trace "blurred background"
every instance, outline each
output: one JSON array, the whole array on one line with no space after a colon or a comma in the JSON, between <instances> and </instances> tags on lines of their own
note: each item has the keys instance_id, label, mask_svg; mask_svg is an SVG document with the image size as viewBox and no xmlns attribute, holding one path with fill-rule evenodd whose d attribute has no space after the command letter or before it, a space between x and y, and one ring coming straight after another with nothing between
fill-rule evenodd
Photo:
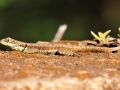
<instances>
[{"instance_id":1,"label":"blurred background","mask_svg":"<svg viewBox=\"0 0 120 90\"><path fill-rule=\"evenodd\" d=\"M117 37L118 31L119 26L120 28L120 0L71 0L0 0L0 37L1 39L9 36L15 39L28 42L45 41L51 41L57 31L59 26L63 24L67 24L69 26L68 27L62 39L65 40L78 40L89 39L93 39L92 35L90 33L91 30L95 32L96 33L99 31L104 32L107 30L111 29L113 31L109 34L112 36Z\"/></svg>"}]
</instances>

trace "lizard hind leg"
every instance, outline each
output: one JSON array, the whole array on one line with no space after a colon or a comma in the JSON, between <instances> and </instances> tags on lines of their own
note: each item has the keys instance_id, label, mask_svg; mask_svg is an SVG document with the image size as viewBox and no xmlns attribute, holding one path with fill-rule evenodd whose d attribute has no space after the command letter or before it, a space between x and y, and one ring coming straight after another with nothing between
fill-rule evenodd
<instances>
[{"instance_id":1,"label":"lizard hind leg","mask_svg":"<svg viewBox=\"0 0 120 90\"><path fill-rule=\"evenodd\" d=\"M68 56L72 56L73 57L78 56L78 57L80 56L71 50L67 48L59 48L57 52L54 54L57 55Z\"/></svg>"}]
</instances>

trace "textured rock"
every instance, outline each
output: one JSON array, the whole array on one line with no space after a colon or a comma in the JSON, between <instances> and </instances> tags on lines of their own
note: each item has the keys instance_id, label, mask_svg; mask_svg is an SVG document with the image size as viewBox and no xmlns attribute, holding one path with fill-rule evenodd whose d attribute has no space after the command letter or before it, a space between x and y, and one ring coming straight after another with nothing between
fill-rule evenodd
<instances>
[{"instance_id":1,"label":"textured rock","mask_svg":"<svg viewBox=\"0 0 120 90\"><path fill-rule=\"evenodd\" d=\"M17 90L15 89L22 90L20 89L29 90L56 90L105 90L119 90L120 88L120 57L119 59L120 53L116 53L108 53L110 54L105 53L85 52L79 53L80 57L60 56L51 55L33 54L26 54L21 52L15 51L0 51L0 90L6 90L4 89L11 90Z\"/></svg>"}]
</instances>

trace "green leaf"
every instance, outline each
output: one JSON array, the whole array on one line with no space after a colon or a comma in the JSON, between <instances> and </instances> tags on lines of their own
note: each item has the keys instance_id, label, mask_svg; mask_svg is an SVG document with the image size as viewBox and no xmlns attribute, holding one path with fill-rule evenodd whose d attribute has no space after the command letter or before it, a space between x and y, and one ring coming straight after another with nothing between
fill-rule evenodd
<instances>
[{"instance_id":1,"label":"green leaf","mask_svg":"<svg viewBox=\"0 0 120 90\"><path fill-rule=\"evenodd\" d=\"M118 28L119 33L120 32L120 28ZM118 37L120 37L120 34L118 34Z\"/></svg>"},{"instance_id":2,"label":"green leaf","mask_svg":"<svg viewBox=\"0 0 120 90\"><path fill-rule=\"evenodd\" d=\"M92 30L91 33L97 40L101 41L102 40L98 37L100 36L97 36Z\"/></svg>"},{"instance_id":3,"label":"green leaf","mask_svg":"<svg viewBox=\"0 0 120 90\"><path fill-rule=\"evenodd\" d=\"M112 31L110 30L107 31L103 33L102 32L98 32L98 37L92 30L91 33L97 40L106 42L107 41L107 37L106 39L107 35ZM119 34L119 36L120 36L120 35Z\"/></svg>"}]
</instances>

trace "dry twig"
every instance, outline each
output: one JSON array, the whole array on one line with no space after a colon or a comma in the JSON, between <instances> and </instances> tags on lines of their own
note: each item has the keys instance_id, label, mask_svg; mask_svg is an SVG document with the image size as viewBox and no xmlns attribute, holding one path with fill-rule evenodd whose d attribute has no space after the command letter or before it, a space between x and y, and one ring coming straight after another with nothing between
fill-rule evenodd
<instances>
[{"instance_id":1,"label":"dry twig","mask_svg":"<svg viewBox=\"0 0 120 90\"><path fill-rule=\"evenodd\" d=\"M64 24L60 26L59 27L59 28L56 34L55 35L53 40L51 41L56 42L60 41L65 32L67 28L67 26L68 25Z\"/></svg>"}]
</instances>

